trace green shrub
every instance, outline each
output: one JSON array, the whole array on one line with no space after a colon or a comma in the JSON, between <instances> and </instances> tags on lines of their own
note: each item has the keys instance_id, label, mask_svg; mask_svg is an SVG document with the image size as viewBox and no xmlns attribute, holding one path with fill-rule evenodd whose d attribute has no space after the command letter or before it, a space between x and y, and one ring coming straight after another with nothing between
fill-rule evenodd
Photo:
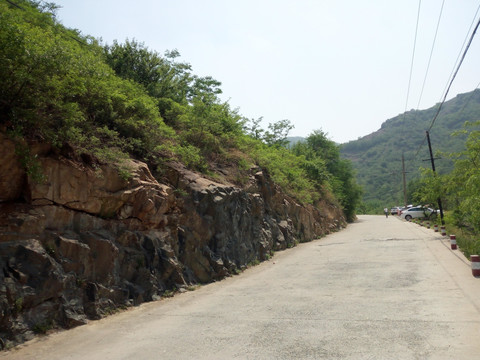
<instances>
[{"instance_id":1,"label":"green shrub","mask_svg":"<svg viewBox=\"0 0 480 360\"><path fill-rule=\"evenodd\" d=\"M238 160L238 172L233 175L239 183L246 183L252 163L263 167L287 193L304 203L313 203L321 197L333 193L341 204L348 219L352 219L359 192L349 163L340 159L338 147L321 132L315 132L308 138L306 146L288 150L286 136L293 126L287 119L268 125L268 131L259 130L260 119L255 121L249 130L246 126L247 120L219 98L221 83L209 77L199 77L193 74L190 64L178 61L179 53L175 49L162 56L135 41L103 47L90 37L81 36L77 31L66 29L49 13L54 7L41 7L39 1L17 0L21 9L8 2L0 2L0 124L14 134L18 145L17 152L29 176L41 181L42 172L27 146L29 140L46 141L58 149L72 147L77 155L90 154L100 163L116 163L120 175L127 181L131 175L124 161L131 156L145 161L160 174L168 160L180 160L191 169L207 173L219 163ZM243 157L230 156L237 151L245 152Z\"/></svg>"}]
</instances>

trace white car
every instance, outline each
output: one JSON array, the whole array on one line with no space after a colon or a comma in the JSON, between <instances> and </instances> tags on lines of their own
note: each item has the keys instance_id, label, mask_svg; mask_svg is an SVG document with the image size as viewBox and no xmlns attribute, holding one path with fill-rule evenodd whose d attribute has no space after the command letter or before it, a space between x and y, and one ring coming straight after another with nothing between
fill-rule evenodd
<instances>
[{"instance_id":1,"label":"white car","mask_svg":"<svg viewBox=\"0 0 480 360\"><path fill-rule=\"evenodd\" d=\"M436 214L436 210L430 208L418 206L402 210L400 217L401 218L407 220L407 221L412 219L413 218L429 218L432 214Z\"/></svg>"},{"instance_id":2,"label":"white car","mask_svg":"<svg viewBox=\"0 0 480 360\"><path fill-rule=\"evenodd\" d=\"M397 215L398 213L399 207L392 207L390 210L391 215Z\"/></svg>"}]
</instances>

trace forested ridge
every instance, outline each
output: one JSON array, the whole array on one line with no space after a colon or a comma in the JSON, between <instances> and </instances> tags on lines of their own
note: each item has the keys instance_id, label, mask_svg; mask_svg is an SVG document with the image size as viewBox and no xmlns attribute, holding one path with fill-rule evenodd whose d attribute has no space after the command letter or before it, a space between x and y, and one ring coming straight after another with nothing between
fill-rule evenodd
<instances>
[{"instance_id":1,"label":"forested ridge","mask_svg":"<svg viewBox=\"0 0 480 360\"><path fill-rule=\"evenodd\" d=\"M369 135L342 145L341 150L342 155L351 160L357 173L357 181L364 188L363 205L363 211L377 212L387 206L403 205L402 163L401 158L404 154L408 197L409 203L415 200L413 193L417 190L418 181L422 174L421 168L431 168L429 150L425 137L426 131L430 126L440 104L425 110L411 110L385 121L379 130ZM474 127L464 128L465 123L474 123L480 119L480 90L476 90L469 93L459 95L443 104L442 108L433 126L429 132L433 151L436 158L435 165L438 174L447 174L454 168L454 161L448 154L464 151L468 134Z\"/></svg>"},{"instance_id":2,"label":"forested ridge","mask_svg":"<svg viewBox=\"0 0 480 360\"><path fill-rule=\"evenodd\" d=\"M202 77L195 75L191 65L180 60L180 53L176 50L167 51L162 55L136 40L127 40L123 43L103 44L98 40L62 25L55 17L55 5L39 1L19 0L0 2L0 128L15 142L16 152L31 179L42 182L42 170L31 153L29 144L33 142L49 143L58 154L87 163L93 168L103 163L114 163L124 178L131 176L125 159L132 157L146 162L154 175L161 179L167 162L180 161L192 170L198 171L219 181L228 181L241 186L247 181L249 169L256 166L266 169L283 190L303 203L314 203L321 198L327 197L341 206L348 220L353 220L361 192L355 181L354 171L349 161L341 158L339 147L320 130L313 132L306 141L288 150L286 137L293 124L286 119L262 128L260 119L247 119L228 103L220 99L221 83L210 76ZM228 166L229 171L218 171Z\"/></svg>"},{"instance_id":3,"label":"forested ridge","mask_svg":"<svg viewBox=\"0 0 480 360\"><path fill-rule=\"evenodd\" d=\"M378 131L360 139L343 145L342 154L351 160L358 173L358 181L365 189L364 198L359 211L367 213L380 213L384 207L404 205L404 197L402 177L403 172L401 158L403 153L405 161L405 174L407 181L406 197L408 204L430 206L438 210L442 202L444 218L437 217L437 223L446 224L448 233L456 234L460 249L468 256L480 253L480 242L478 238L480 231L480 90L476 89L470 93L460 94L449 101L426 110L408 112L386 121ZM433 172L426 133L429 129L435 167Z\"/></svg>"}]
</instances>

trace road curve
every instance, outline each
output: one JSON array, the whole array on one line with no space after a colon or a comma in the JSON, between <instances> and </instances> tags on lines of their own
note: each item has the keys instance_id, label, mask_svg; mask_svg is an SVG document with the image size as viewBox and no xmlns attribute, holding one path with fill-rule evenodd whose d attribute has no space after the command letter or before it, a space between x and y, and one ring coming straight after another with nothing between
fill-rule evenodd
<instances>
[{"instance_id":1,"label":"road curve","mask_svg":"<svg viewBox=\"0 0 480 360\"><path fill-rule=\"evenodd\" d=\"M146 304L83 326L36 339L14 350L0 353L0 359L22 360L109 359L459 359L479 359L480 341L480 280L472 277L468 261L457 251L450 250L447 239L432 231L394 217L374 216L360 216L358 221L342 231L276 254L274 258L239 275L165 300Z\"/></svg>"}]
</instances>

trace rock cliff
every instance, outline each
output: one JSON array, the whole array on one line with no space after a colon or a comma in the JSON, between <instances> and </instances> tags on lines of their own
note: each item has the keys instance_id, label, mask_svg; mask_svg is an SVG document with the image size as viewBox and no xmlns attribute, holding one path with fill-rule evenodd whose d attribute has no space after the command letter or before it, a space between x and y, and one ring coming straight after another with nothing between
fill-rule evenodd
<instances>
[{"instance_id":1,"label":"rock cliff","mask_svg":"<svg viewBox=\"0 0 480 360\"><path fill-rule=\"evenodd\" d=\"M146 164L131 159L128 163L129 174L121 173L115 166L101 165L91 166L51 151L48 146L30 144L44 174L44 182L34 183L23 169L15 152L15 144L0 132L0 346L19 343L51 328L60 327L69 328L106 315L119 308L157 299L174 291L184 291L194 285L214 281L236 273L254 262L267 260L274 252L320 237L345 225L340 209L327 201L311 206L303 206L282 192L261 168L252 169L248 184L241 188L231 184L214 182L184 168L181 164L173 163L168 166L160 182L154 178Z\"/></svg>"}]
</instances>

